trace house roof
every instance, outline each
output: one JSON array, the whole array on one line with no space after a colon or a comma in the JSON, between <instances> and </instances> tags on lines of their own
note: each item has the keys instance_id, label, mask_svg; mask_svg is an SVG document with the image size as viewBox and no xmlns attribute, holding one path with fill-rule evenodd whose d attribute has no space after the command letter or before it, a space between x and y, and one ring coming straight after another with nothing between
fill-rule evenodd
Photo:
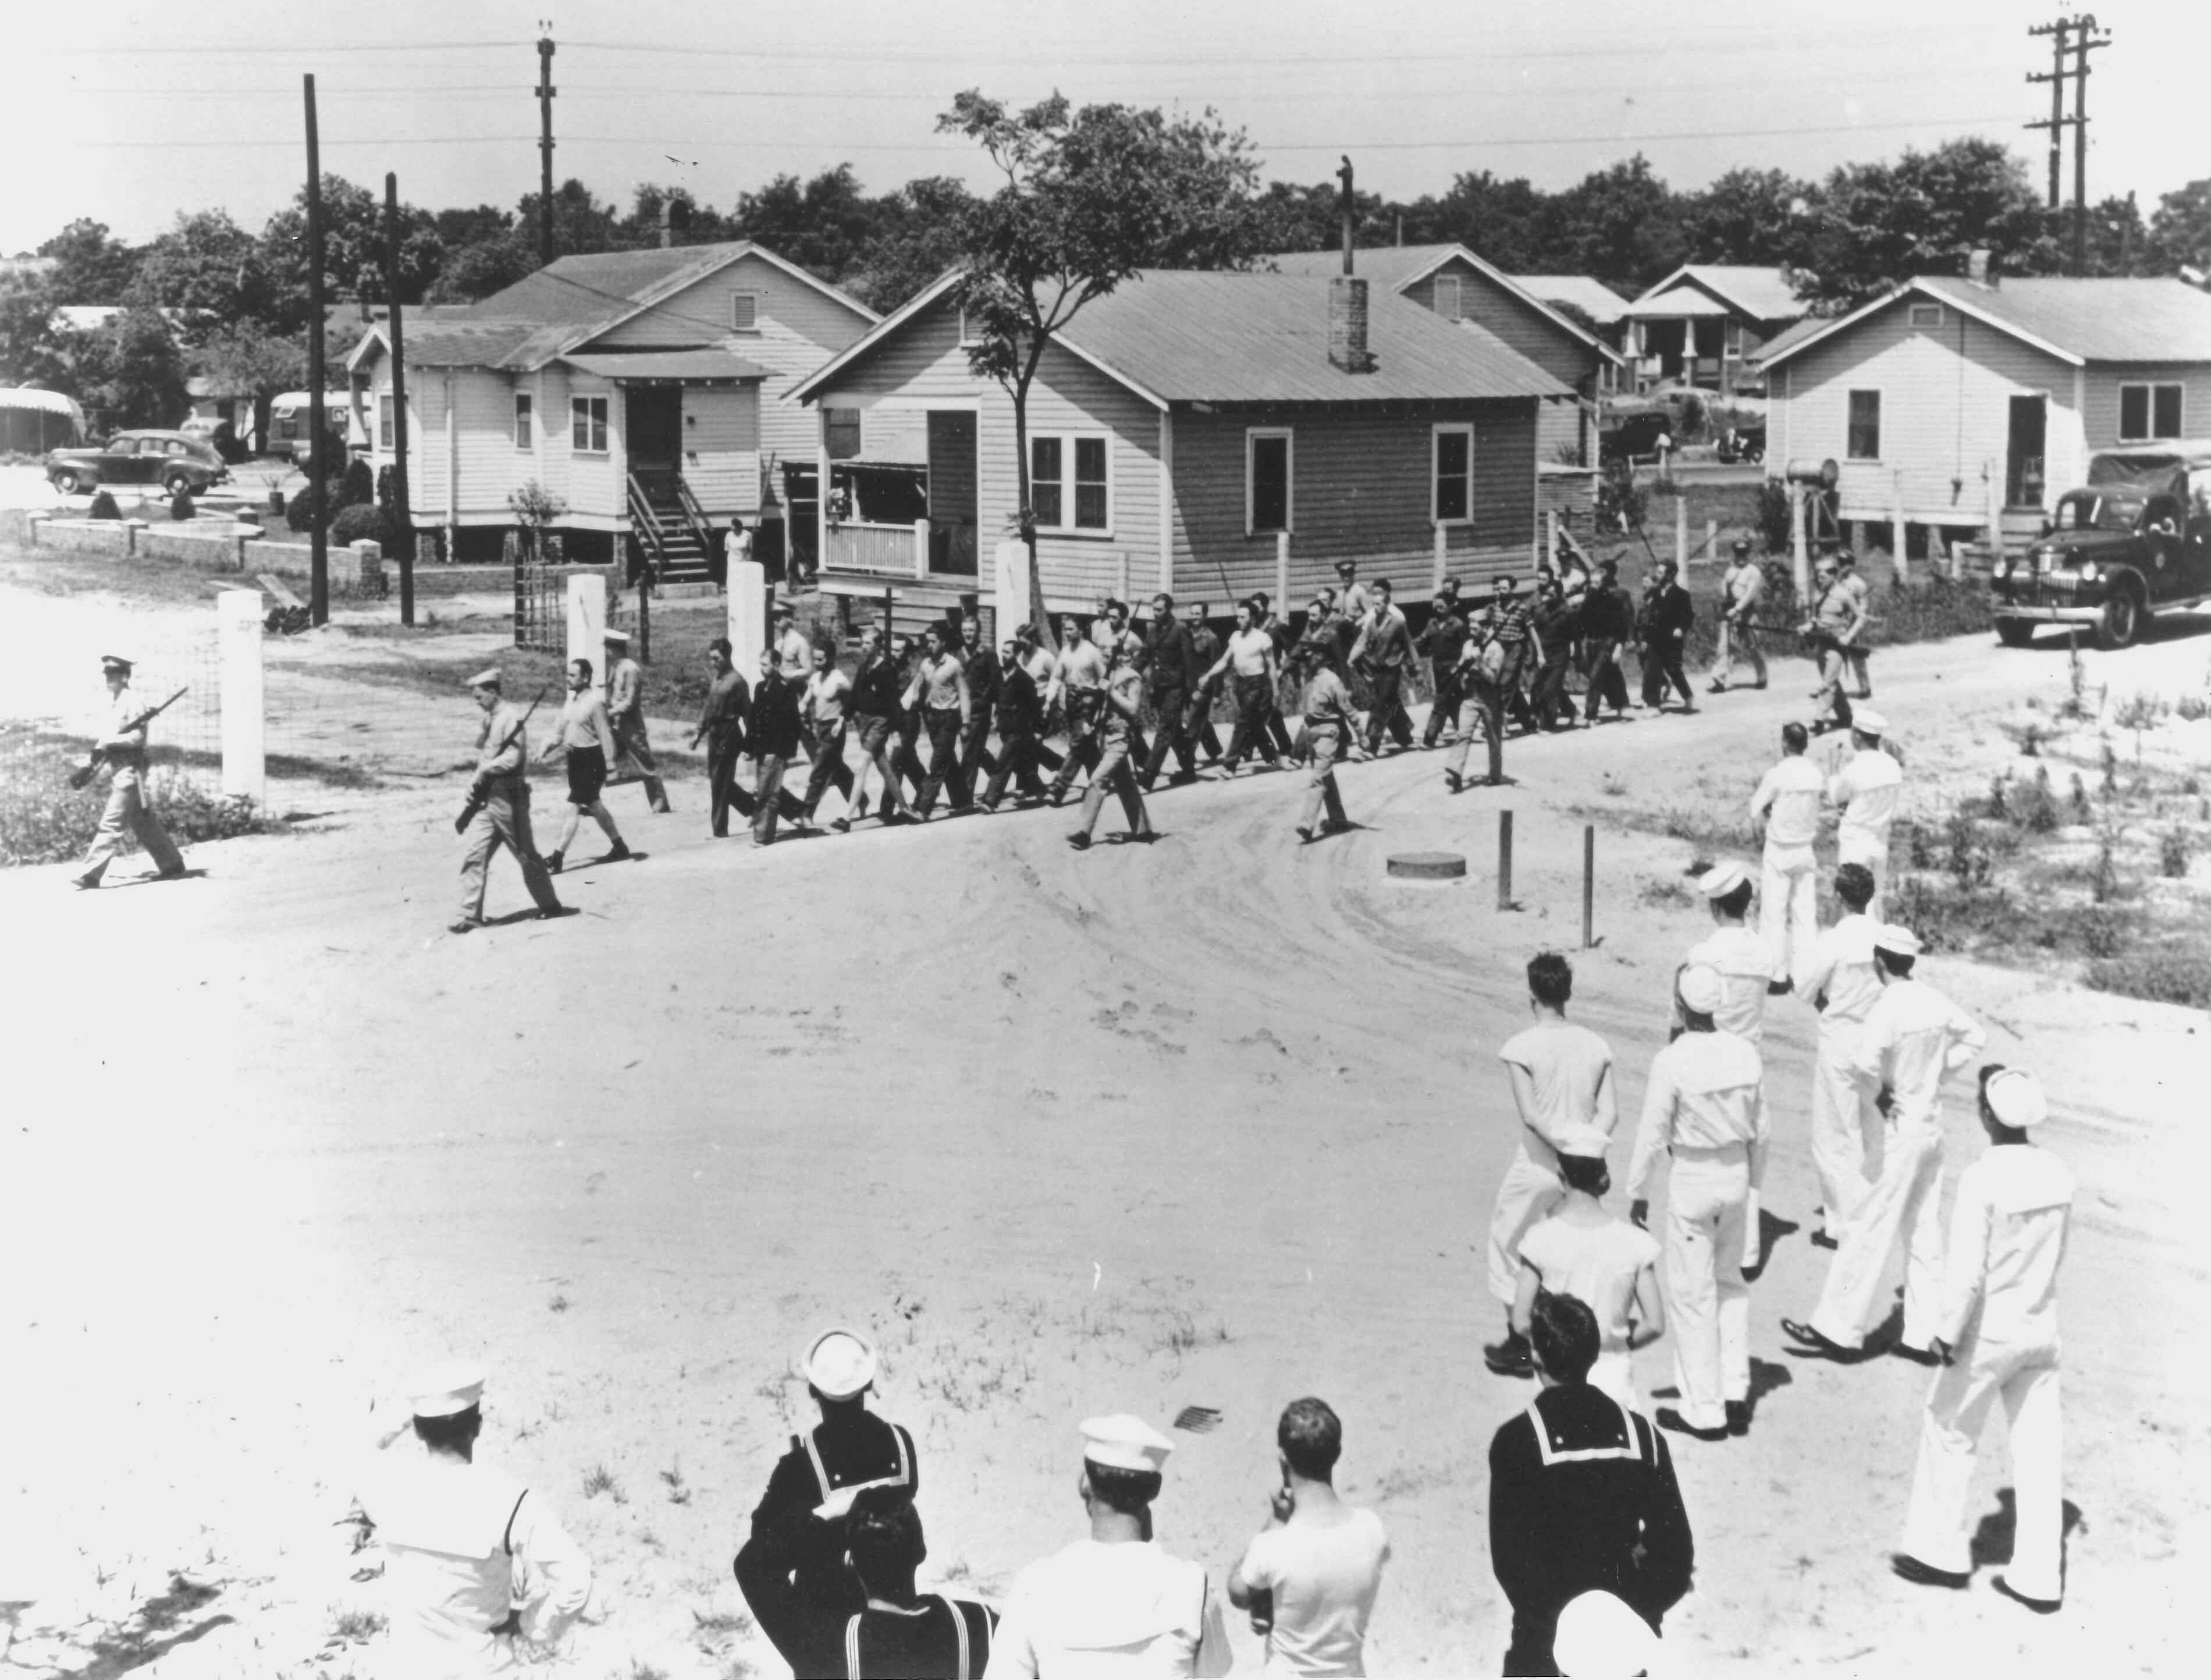
<instances>
[{"instance_id":1,"label":"house roof","mask_svg":"<svg viewBox=\"0 0 2211 1680\"><path fill-rule=\"evenodd\" d=\"M570 353L557 360L587 372L618 381L646 381L757 380L771 377L771 371L719 347L656 352L645 351L597 354Z\"/></svg>"},{"instance_id":2,"label":"house roof","mask_svg":"<svg viewBox=\"0 0 2211 1680\"><path fill-rule=\"evenodd\" d=\"M2178 280L2167 278L2005 278L1995 287L1980 287L1960 278L1921 276L1841 317L1798 323L1808 330L1785 335L1764 348L1760 359L1768 368L1845 330L1911 294L1945 302L1982 323L2070 364L2211 362L2211 297Z\"/></svg>"},{"instance_id":3,"label":"house roof","mask_svg":"<svg viewBox=\"0 0 2211 1680\"><path fill-rule=\"evenodd\" d=\"M449 318L408 324L405 329L406 360L411 367L479 366L491 368L536 366L557 353L557 341L542 327L526 320L471 318L457 320ZM360 367L373 352L387 353L389 323L374 323L348 359L348 371ZM545 354L529 360L519 354L535 339L545 343Z\"/></svg>"},{"instance_id":4,"label":"house roof","mask_svg":"<svg viewBox=\"0 0 2211 1680\"><path fill-rule=\"evenodd\" d=\"M1792 320L1806 313L1805 306L1797 298L1780 267L1686 263L1638 296L1630 305L1630 315L1676 315L1686 312L1679 309L1645 309L1644 305L1655 304L1666 293L1689 283L1717 296L1747 317L1764 320Z\"/></svg>"},{"instance_id":5,"label":"house roof","mask_svg":"<svg viewBox=\"0 0 2211 1680\"><path fill-rule=\"evenodd\" d=\"M1592 276L1576 275L1524 275L1511 276L1521 289L1548 303L1574 305L1600 326L1610 326L1625 317L1628 300Z\"/></svg>"},{"instance_id":6,"label":"house roof","mask_svg":"<svg viewBox=\"0 0 2211 1680\"><path fill-rule=\"evenodd\" d=\"M1157 407L1197 403L1336 404L1572 396L1571 390L1493 335L1469 323L1451 323L1388 289L1369 292L1369 347L1377 365L1372 373L1348 375L1328 362L1328 285L1318 275L1148 269L1084 308L1056 341ZM958 284L957 271L942 277L875 329L793 389L797 400L812 396Z\"/></svg>"},{"instance_id":7,"label":"house roof","mask_svg":"<svg viewBox=\"0 0 2211 1680\"><path fill-rule=\"evenodd\" d=\"M1751 353L1751 360L1762 365L1770 365L1777 357L1791 349L1800 341L1835 324L1832 318L1811 317L1808 316L1790 324Z\"/></svg>"},{"instance_id":8,"label":"house roof","mask_svg":"<svg viewBox=\"0 0 2211 1680\"><path fill-rule=\"evenodd\" d=\"M1389 246L1354 251L1354 274L1401 293L1456 257L1485 275L1539 314L1609 360L1619 360L1618 354L1575 321L1559 313L1549 302L1463 245L1455 242L1408 246ZM1342 271L1341 250L1278 253L1267 258L1278 274L1336 277Z\"/></svg>"}]
</instances>

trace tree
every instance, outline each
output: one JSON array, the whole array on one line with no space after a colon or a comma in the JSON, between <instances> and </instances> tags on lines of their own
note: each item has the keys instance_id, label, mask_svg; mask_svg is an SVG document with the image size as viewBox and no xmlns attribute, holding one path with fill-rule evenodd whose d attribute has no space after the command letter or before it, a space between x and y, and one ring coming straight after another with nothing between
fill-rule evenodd
<instances>
[{"instance_id":1,"label":"tree","mask_svg":"<svg viewBox=\"0 0 2211 1680\"><path fill-rule=\"evenodd\" d=\"M1772 266L1795 261L1803 240L1803 219L1812 211L1817 188L1778 169L1762 170L1745 167L1726 172L1701 191L1682 196L1681 227L1694 260L1699 263Z\"/></svg>"},{"instance_id":2,"label":"tree","mask_svg":"<svg viewBox=\"0 0 2211 1680\"><path fill-rule=\"evenodd\" d=\"M79 218L38 247L38 255L56 258L58 265L47 278L54 298L69 305L119 305L124 302L136 273L139 253L132 247L112 236L106 225L88 218Z\"/></svg>"},{"instance_id":3,"label":"tree","mask_svg":"<svg viewBox=\"0 0 2211 1680\"><path fill-rule=\"evenodd\" d=\"M1228 130L1209 109L1194 119L1115 104L1073 107L1060 94L1018 112L973 88L960 93L936 126L978 142L1004 178L1004 185L970 210L962 227L965 269L957 293L975 341L967 354L972 370L1007 390L1014 408L1021 539L1028 549L1032 620L1047 635L1035 542L1027 417L1027 397L1047 344L1087 305L1148 266L1205 268L1243 267L1259 253L1266 224L1255 213L1257 166L1243 130Z\"/></svg>"},{"instance_id":4,"label":"tree","mask_svg":"<svg viewBox=\"0 0 2211 1680\"><path fill-rule=\"evenodd\" d=\"M1432 204L1437 239L1463 244L1508 273L1559 272L1548 267L1542 242L1542 212L1545 196L1523 177L1505 181L1484 171L1457 174L1449 191Z\"/></svg>"},{"instance_id":5,"label":"tree","mask_svg":"<svg viewBox=\"0 0 2211 1680\"><path fill-rule=\"evenodd\" d=\"M239 322L211 334L188 354L192 371L208 379L218 396L248 395L254 400L253 432L260 438L269 437L269 401L278 395L306 386L308 364L302 334L274 334L255 322Z\"/></svg>"},{"instance_id":6,"label":"tree","mask_svg":"<svg viewBox=\"0 0 2211 1680\"><path fill-rule=\"evenodd\" d=\"M333 299L352 298L371 302L388 302L385 276L385 228L381 196L327 172L321 181L321 212L325 296ZM260 240L264 263L276 281L270 324L300 330L306 326L310 279L307 272L306 194L303 186L290 206L270 219ZM401 209L400 287L403 302L419 302L436 281L444 262L444 248L429 214L403 203Z\"/></svg>"},{"instance_id":7,"label":"tree","mask_svg":"<svg viewBox=\"0 0 2211 1680\"><path fill-rule=\"evenodd\" d=\"M173 227L144 247L125 302L171 313L180 322L179 331L189 343L228 323L270 318L277 292L264 260L261 243L234 223L225 211L217 210L179 215Z\"/></svg>"},{"instance_id":8,"label":"tree","mask_svg":"<svg viewBox=\"0 0 2211 1680\"><path fill-rule=\"evenodd\" d=\"M536 267L535 249L520 233L499 233L449 250L441 273L427 300L439 303L473 302L500 292L527 277Z\"/></svg>"},{"instance_id":9,"label":"tree","mask_svg":"<svg viewBox=\"0 0 2211 1680\"><path fill-rule=\"evenodd\" d=\"M971 192L956 178L940 177L912 180L896 191L872 201L875 212L867 244L835 281L877 311L890 312L961 260L960 232L976 203Z\"/></svg>"},{"instance_id":10,"label":"tree","mask_svg":"<svg viewBox=\"0 0 2211 1680\"><path fill-rule=\"evenodd\" d=\"M572 178L559 185L553 196L554 256L597 253L633 248L634 242L625 237L615 207L600 202L581 181ZM536 261L541 194L532 192L523 196L517 207L517 229L531 254L531 270L538 266Z\"/></svg>"},{"instance_id":11,"label":"tree","mask_svg":"<svg viewBox=\"0 0 2211 1680\"><path fill-rule=\"evenodd\" d=\"M2178 190L2163 195L2148 226L2147 237L2151 259L2158 271L2171 273L2185 265L2199 271L2211 269L2211 176L2190 182Z\"/></svg>"},{"instance_id":12,"label":"tree","mask_svg":"<svg viewBox=\"0 0 2211 1680\"><path fill-rule=\"evenodd\" d=\"M30 280L0 282L0 384L41 386L75 394L70 372L70 335L58 323L53 293L45 276Z\"/></svg>"},{"instance_id":13,"label":"tree","mask_svg":"<svg viewBox=\"0 0 2211 1680\"><path fill-rule=\"evenodd\" d=\"M641 248L660 245L663 208L667 210L670 245L679 246L721 243L740 237L733 220L697 202L688 187L640 184L633 188L632 211L621 225L621 235L628 245Z\"/></svg>"},{"instance_id":14,"label":"tree","mask_svg":"<svg viewBox=\"0 0 2211 1680\"><path fill-rule=\"evenodd\" d=\"M167 320L155 310L142 305L128 308L101 328L81 335L77 373L80 399L101 413L108 427L174 425L188 407L183 360Z\"/></svg>"},{"instance_id":15,"label":"tree","mask_svg":"<svg viewBox=\"0 0 2211 1680\"><path fill-rule=\"evenodd\" d=\"M1639 154L1634 158L1589 175L1572 187L1546 198L1536 218L1536 243L1545 271L1590 275L1633 294L1687 260L1691 249L1682 224L1681 202Z\"/></svg>"},{"instance_id":16,"label":"tree","mask_svg":"<svg viewBox=\"0 0 2211 1680\"><path fill-rule=\"evenodd\" d=\"M758 192L741 195L733 219L742 237L759 242L825 279L836 282L855 266L868 244L875 214L850 163L841 163L802 184L796 175L780 174Z\"/></svg>"}]
</instances>

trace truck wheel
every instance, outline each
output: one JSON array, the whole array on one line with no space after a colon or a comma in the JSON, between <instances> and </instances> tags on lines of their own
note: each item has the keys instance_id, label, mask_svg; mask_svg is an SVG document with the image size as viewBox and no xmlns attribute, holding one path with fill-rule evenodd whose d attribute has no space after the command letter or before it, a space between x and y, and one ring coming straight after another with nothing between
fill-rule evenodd
<instances>
[{"instance_id":1,"label":"truck wheel","mask_svg":"<svg viewBox=\"0 0 2211 1680\"><path fill-rule=\"evenodd\" d=\"M2105 650L2116 650L2132 645L2139 635L2142 610L2141 598L2135 586L2123 585L2115 588L2105 605L2097 629L2098 646Z\"/></svg>"},{"instance_id":2,"label":"truck wheel","mask_svg":"<svg viewBox=\"0 0 2211 1680\"><path fill-rule=\"evenodd\" d=\"M1999 619L1996 625L1996 632L2002 644L2009 648L2022 648L2030 645L2033 638L2035 627L2030 620Z\"/></svg>"}]
</instances>

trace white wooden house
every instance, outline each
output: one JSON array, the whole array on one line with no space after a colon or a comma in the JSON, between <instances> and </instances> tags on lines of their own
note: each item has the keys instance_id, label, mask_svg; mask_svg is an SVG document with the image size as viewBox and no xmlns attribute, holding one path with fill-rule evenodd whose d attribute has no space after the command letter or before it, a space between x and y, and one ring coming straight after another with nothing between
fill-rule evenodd
<instances>
[{"instance_id":1,"label":"white wooden house","mask_svg":"<svg viewBox=\"0 0 2211 1680\"><path fill-rule=\"evenodd\" d=\"M624 546L668 577L706 575L718 560L718 537L733 517L761 522L763 559L778 553L784 509L775 487L778 462L815 456L815 419L790 397L794 383L863 335L879 317L857 300L756 244L736 243L565 257L466 310L405 323L409 493L416 524L445 530L449 555L496 557L502 533L515 523L508 497L532 482L566 506L558 525L572 558L609 560ZM396 446L387 322L373 324L348 363L369 428L372 463L388 463Z\"/></svg>"},{"instance_id":2,"label":"white wooden house","mask_svg":"<svg viewBox=\"0 0 2211 1680\"><path fill-rule=\"evenodd\" d=\"M1759 350L1806 314L1784 268L1744 265L1684 264L1651 286L1630 303L1625 313L1625 350L1634 390L1645 393L1662 384L1680 384L1731 395L1759 384Z\"/></svg>"}]
</instances>

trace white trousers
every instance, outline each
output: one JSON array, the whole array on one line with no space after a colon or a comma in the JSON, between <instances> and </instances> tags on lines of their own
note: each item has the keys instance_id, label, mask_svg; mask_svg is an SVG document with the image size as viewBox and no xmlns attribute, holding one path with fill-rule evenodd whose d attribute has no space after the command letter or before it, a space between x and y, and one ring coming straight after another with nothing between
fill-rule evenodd
<instances>
[{"instance_id":1,"label":"white trousers","mask_svg":"<svg viewBox=\"0 0 2211 1680\"><path fill-rule=\"evenodd\" d=\"M1564 1187L1558 1176L1530 1159L1524 1143L1518 1148L1499 1187L1490 1229L1487 1260L1488 1285L1493 1296L1509 1309L1517 1297L1520 1270L1519 1247L1528 1230L1557 1207L1564 1198Z\"/></svg>"},{"instance_id":2,"label":"white trousers","mask_svg":"<svg viewBox=\"0 0 2211 1680\"><path fill-rule=\"evenodd\" d=\"M1820 1193L1822 1230L1838 1239L1866 1188L1881 1172L1882 1121L1870 1095L1851 1078L1848 1070L1862 1031L1861 1023L1823 1018L1820 1028L1811 1103L1811 1151Z\"/></svg>"},{"instance_id":3,"label":"white trousers","mask_svg":"<svg viewBox=\"0 0 2211 1680\"><path fill-rule=\"evenodd\" d=\"M1995 1399L2001 1397L2008 1413L2014 1497L2015 1538L2006 1583L2024 1597L2055 1602L2063 1597L2062 1411L2057 1349L2045 1345L2026 1348L1984 1346L1971 1333L1952 1365L1938 1374L1927 1403L1902 1550L1933 1568L1957 1574L1971 1572L1966 1504L1980 1436Z\"/></svg>"},{"instance_id":4,"label":"white trousers","mask_svg":"<svg viewBox=\"0 0 2211 1680\"><path fill-rule=\"evenodd\" d=\"M1633 1381L1631 1356L1625 1349L1601 1352L1590 1370L1588 1380L1590 1384L1632 1411L1641 1409Z\"/></svg>"},{"instance_id":5,"label":"white trousers","mask_svg":"<svg viewBox=\"0 0 2211 1680\"><path fill-rule=\"evenodd\" d=\"M1838 864L1859 863L1869 868L1874 877L1875 892L1864 912L1878 924L1882 919L1881 912L1888 866L1888 837L1886 831L1875 836L1845 825L1838 830Z\"/></svg>"},{"instance_id":6,"label":"white trousers","mask_svg":"<svg viewBox=\"0 0 2211 1680\"><path fill-rule=\"evenodd\" d=\"M1761 938L1784 955L1785 970L1793 979L1800 970L1817 936L1816 861L1812 846L1776 847L1769 844L1764 851L1759 928Z\"/></svg>"},{"instance_id":7,"label":"white trousers","mask_svg":"<svg viewBox=\"0 0 2211 1680\"><path fill-rule=\"evenodd\" d=\"M1881 1174L1868 1184L1845 1227L1810 1326L1827 1339L1847 1348L1859 1347L1886 1314L1882 1283L1890 1256L1900 1242L1905 1247L1904 1343L1923 1350L1933 1334L1944 1254L1940 1210L1943 1165L1942 1137L1931 1123L1901 1133L1892 1127L1884 1138Z\"/></svg>"},{"instance_id":8,"label":"white trousers","mask_svg":"<svg viewBox=\"0 0 2211 1680\"><path fill-rule=\"evenodd\" d=\"M1748 1288L1742 1277L1743 1224L1749 1187L1748 1160L1686 1158L1677 1153L1670 1168L1663 1269L1682 1417L1693 1427L1713 1429L1726 1425L1724 1402L1747 1400L1749 1393Z\"/></svg>"}]
</instances>

